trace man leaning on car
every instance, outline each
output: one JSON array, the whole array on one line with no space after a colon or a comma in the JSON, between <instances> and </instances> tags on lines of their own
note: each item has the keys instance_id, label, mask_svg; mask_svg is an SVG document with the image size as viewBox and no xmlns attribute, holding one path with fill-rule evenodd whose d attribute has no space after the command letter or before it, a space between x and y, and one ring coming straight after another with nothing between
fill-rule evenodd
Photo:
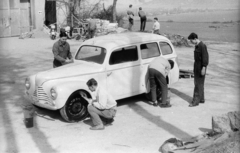
<instances>
[{"instance_id":1,"label":"man leaning on car","mask_svg":"<svg viewBox=\"0 0 240 153\"><path fill-rule=\"evenodd\" d=\"M110 124L114 121L113 118L115 117L116 111L116 104L117 104L113 97L103 88L100 86L98 84L96 80L92 78L87 83L87 85L90 91L96 93L96 97L95 97L92 99L88 98L86 94L82 92L80 92L80 95L89 103L88 107L88 111L91 117L93 123L93 127L89 128L92 130L103 130L104 128L103 121L105 124L106 125Z\"/></svg>"},{"instance_id":2,"label":"man leaning on car","mask_svg":"<svg viewBox=\"0 0 240 153\"><path fill-rule=\"evenodd\" d=\"M67 34L65 33L61 33L60 35L60 39L56 42L55 42L53 46L52 51L54 55L53 68L61 66L65 64L71 63L72 61L72 55L70 51L70 46L68 42L66 42L67 38Z\"/></svg>"}]
</instances>

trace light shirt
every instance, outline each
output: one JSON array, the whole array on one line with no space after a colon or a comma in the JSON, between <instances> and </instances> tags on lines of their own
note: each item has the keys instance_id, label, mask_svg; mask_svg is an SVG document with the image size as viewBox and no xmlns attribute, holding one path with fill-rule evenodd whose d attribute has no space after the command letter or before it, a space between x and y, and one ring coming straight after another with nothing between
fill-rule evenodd
<instances>
[{"instance_id":1,"label":"light shirt","mask_svg":"<svg viewBox=\"0 0 240 153\"><path fill-rule=\"evenodd\" d=\"M132 8L130 8L127 10L127 14L129 19L133 19L134 15Z\"/></svg>"},{"instance_id":2,"label":"light shirt","mask_svg":"<svg viewBox=\"0 0 240 153\"><path fill-rule=\"evenodd\" d=\"M103 88L98 85L95 92L95 98L93 104L96 107L100 109L110 109L112 107L116 106L117 104L114 98Z\"/></svg>"},{"instance_id":3,"label":"light shirt","mask_svg":"<svg viewBox=\"0 0 240 153\"><path fill-rule=\"evenodd\" d=\"M153 25L153 30L160 30L160 23L157 21L155 21Z\"/></svg>"},{"instance_id":4,"label":"light shirt","mask_svg":"<svg viewBox=\"0 0 240 153\"><path fill-rule=\"evenodd\" d=\"M152 68L158 71L165 77L167 76L171 68L171 66L168 61L169 60L164 59L166 58L160 57L155 58L149 65L149 68Z\"/></svg>"}]
</instances>

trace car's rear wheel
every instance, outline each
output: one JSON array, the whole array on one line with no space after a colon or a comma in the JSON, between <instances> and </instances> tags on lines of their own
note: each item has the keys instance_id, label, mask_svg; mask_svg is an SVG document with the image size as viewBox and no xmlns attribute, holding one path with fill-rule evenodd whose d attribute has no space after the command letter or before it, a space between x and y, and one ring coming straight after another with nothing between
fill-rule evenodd
<instances>
[{"instance_id":1,"label":"car's rear wheel","mask_svg":"<svg viewBox=\"0 0 240 153\"><path fill-rule=\"evenodd\" d=\"M84 99L78 94L72 94L74 95L70 96L63 108L60 109L60 113L64 120L66 120L68 122L78 122L85 119L89 115L88 112L87 108L88 102Z\"/></svg>"}]
</instances>

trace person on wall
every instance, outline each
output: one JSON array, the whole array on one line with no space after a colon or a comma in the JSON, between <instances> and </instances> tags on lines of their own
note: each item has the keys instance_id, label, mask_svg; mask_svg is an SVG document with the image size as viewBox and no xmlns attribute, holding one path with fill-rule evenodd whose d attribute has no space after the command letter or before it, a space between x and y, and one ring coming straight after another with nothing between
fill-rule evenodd
<instances>
[{"instance_id":1,"label":"person on wall","mask_svg":"<svg viewBox=\"0 0 240 153\"><path fill-rule=\"evenodd\" d=\"M139 7L139 11L138 14L140 18L140 30L141 32L145 31L146 21L147 21L146 14L142 9L142 7Z\"/></svg>"}]
</instances>

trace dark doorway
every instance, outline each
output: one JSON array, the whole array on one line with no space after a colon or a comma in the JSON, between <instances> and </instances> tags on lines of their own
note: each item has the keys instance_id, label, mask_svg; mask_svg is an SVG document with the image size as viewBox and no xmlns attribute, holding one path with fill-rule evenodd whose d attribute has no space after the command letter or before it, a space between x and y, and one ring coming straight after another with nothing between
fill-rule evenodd
<instances>
[{"instance_id":1,"label":"dark doorway","mask_svg":"<svg viewBox=\"0 0 240 153\"><path fill-rule=\"evenodd\" d=\"M50 26L48 25L53 24L57 25L56 24L57 19L56 14L56 1L53 1L45 0L45 22L44 22L46 26Z\"/></svg>"}]
</instances>

